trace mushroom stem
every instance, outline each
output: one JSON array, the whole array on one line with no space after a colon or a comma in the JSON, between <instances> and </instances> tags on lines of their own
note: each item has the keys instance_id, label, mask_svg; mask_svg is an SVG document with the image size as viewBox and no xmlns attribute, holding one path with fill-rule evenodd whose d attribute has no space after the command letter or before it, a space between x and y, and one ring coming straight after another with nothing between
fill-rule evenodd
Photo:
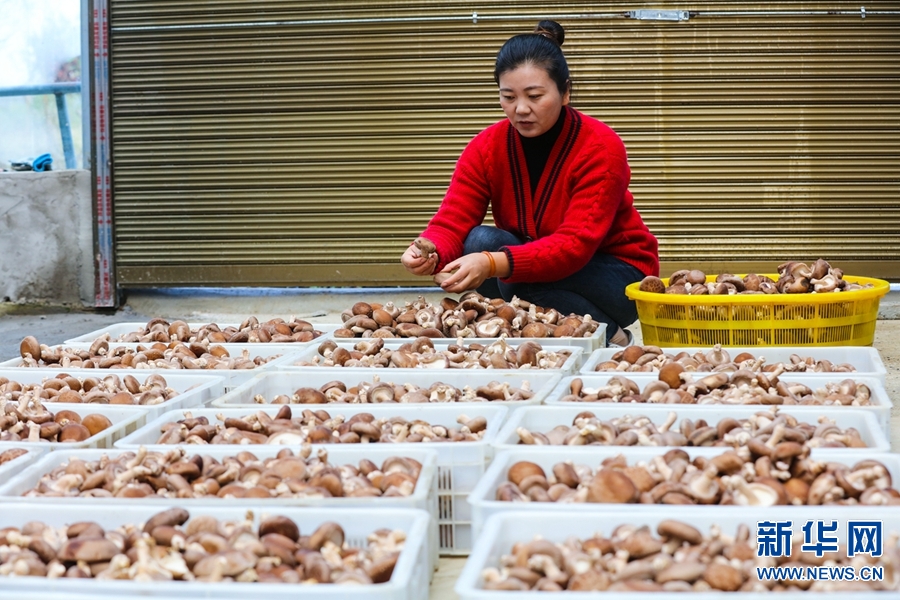
<instances>
[{"instance_id":1,"label":"mushroom stem","mask_svg":"<svg viewBox=\"0 0 900 600\"><path fill-rule=\"evenodd\" d=\"M759 499L754 492L743 478L739 476L732 476L731 481L737 490L747 498L748 504L755 505L759 505Z\"/></svg>"},{"instance_id":2,"label":"mushroom stem","mask_svg":"<svg viewBox=\"0 0 900 600\"><path fill-rule=\"evenodd\" d=\"M770 448L774 448L777 444L781 442L785 432L785 427L782 422L778 422L775 426L771 435L764 445Z\"/></svg>"},{"instance_id":3,"label":"mushroom stem","mask_svg":"<svg viewBox=\"0 0 900 600\"><path fill-rule=\"evenodd\" d=\"M672 425L674 424L677 419L677 415L674 411L670 411L667 416L665 422L659 426L658 431L661 432L667 432Z\"/></svg>"}]
</instances>

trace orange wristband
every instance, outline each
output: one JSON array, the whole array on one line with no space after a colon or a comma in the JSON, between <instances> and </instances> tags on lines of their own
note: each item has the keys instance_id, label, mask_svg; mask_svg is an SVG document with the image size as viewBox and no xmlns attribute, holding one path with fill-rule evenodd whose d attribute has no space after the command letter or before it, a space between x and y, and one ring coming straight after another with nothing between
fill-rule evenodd
<instances>
[{"instance_id":1,"label":"orange wristband","mask_svg":"<svg viewBox=\"0 0 900 600\"><path fill-rule=\"evenodd\" d=\"M490 269L489 273L488 278L493 278L496 274L496 265L495 260L492 255L489 251L481 251L488 257L490 264Z\"/></svg>"}]
</instances>

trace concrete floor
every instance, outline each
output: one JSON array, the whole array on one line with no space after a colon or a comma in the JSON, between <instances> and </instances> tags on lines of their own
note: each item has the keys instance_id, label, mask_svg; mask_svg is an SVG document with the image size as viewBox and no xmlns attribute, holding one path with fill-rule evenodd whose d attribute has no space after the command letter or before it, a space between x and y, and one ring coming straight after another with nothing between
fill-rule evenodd
<instances>
[{"instance_id":1,"label":"concrete floor","mask_svg":"<svg viewBox=\"0 0 900 600\"><path fill-rule=\"evenodd\" d=\"M362 289L312 291L294 290L156 290L131 292L122 308L115 311L75 311L62 308L0 304L0 361L19 356L19 342L27 335L34 335L42 343L54 345L71 338L120 322L146 323L152 317L179 318L192 322L237 323L250 316L263 319L294 316L316 323L340 323L340 312L360 300L383 302L391 300L398 304L415 300L420 294L432 302L438 302L446 295L435 288ZM874 345L879 351L888 371L886 387L889 398L900 404L900 292L892 292L881 300ZM432 582L430 597L434 600L452 600L457 598L453 586L465 562L465 558L441 558L439 569ZM893 408L891 418L891 442L893 451L900 451L900 409ZM631 326L637 342L641 342L640 323Z\"/></svg>"}]
</instances>

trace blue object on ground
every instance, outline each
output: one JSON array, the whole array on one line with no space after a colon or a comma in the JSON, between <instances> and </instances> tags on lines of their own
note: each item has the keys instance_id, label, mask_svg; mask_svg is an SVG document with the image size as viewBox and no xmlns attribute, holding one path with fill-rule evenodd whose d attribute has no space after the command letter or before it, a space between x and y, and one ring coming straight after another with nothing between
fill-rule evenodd
<instances>
[{"instance_id":1,"label":"blue object on ground","mask_svg":"<svg viewBox=\"0 0 900 600\"><path fill-rule=\"evenodd\" d=\"M53 160L51 155L48 152L39 156L32 161L32 167L34 171L48 171L52 170L52 164Z\"/></svg>"}]
</instances>

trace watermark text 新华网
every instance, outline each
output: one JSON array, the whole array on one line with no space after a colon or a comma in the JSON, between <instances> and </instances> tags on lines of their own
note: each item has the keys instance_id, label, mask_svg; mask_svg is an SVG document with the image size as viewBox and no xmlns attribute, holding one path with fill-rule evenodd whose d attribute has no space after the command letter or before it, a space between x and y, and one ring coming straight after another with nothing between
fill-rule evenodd
<instances>
[{"instance_id":1,"label":"watermark text \u65b0\u534e\u7f51","mask_svg":"<svg viewBox=\"0 0 900 600\"><path fill-rule=\"evenodd\" d=\"M761 581L884 581L884 567L880 565L792 565L756 567L757 577ZM846 549L847 559L858 556L881 557L883 552L883 531L882 520L848 520L846 527ZM761 521L757 523L757 557L778 557L791 556L793 547L793 522L789 520L777 521ZM838 536L839 525L838 521L808 520L802 528L804 542L800 547L801 552L814 554L818 558L841 551Z\"/></svg>"}]
</instances>

